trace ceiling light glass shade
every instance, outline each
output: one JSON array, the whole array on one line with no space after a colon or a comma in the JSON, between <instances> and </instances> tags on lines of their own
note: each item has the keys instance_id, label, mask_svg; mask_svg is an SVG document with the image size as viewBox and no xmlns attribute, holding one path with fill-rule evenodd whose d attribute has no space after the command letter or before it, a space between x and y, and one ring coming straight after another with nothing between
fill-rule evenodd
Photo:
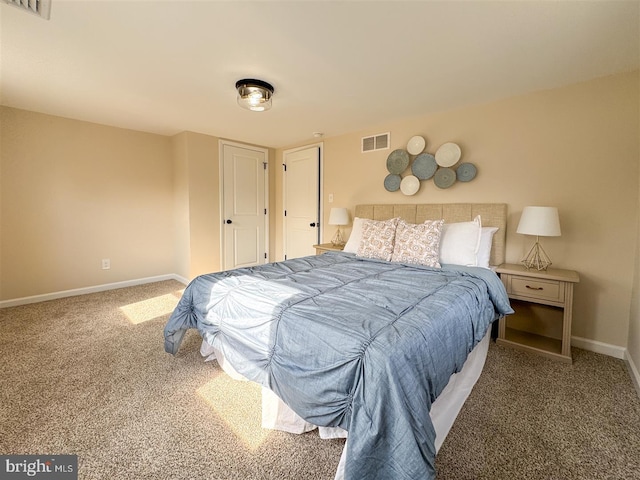
<instances>
[{"instance_id":1,"label":"ceiling light glass shade","mask_svg":"<svg viewBox=\"0 0 640 480\"><path fill-rule=\"evenodd\" d=\"M237 101L240 106L251 111L265 111L270 109L272 105L272 97L275 89L268 83L260 80L252 79L244 79L236 82L237 97Z\"/></svg>"}]
</instances>

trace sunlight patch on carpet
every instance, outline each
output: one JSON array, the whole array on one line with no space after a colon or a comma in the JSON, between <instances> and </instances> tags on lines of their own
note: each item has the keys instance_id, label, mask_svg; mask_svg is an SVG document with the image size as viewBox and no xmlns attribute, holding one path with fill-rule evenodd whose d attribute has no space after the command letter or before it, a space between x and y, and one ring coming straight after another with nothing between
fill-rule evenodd
<instances>
[{"instance_id":1,"label":"sunlight patch on carpet","mask_svg":"<svg viewBox=\"0 0 640 480\"><path fill-rule=\"evenodd\" d=\"M127 317L132 324L136 325L172 313L176 306L179 300L178 292L174 293L168 294L123 306L119 308Z\"/></svg>"},{"instance_id":2,"label":"sunlight patch on carpet","mask_svg":"<svg viewBox=\"0 0 640 480\"><path fill-rule=\"evenodd\" d=\"M196 390L198 395L205 400L214 412L225 422L240 441L251 451L255 451L269 437L270 431L261 427L261 387L253 382L235 380L223 373Z\"/></svg>"}]
</instances>

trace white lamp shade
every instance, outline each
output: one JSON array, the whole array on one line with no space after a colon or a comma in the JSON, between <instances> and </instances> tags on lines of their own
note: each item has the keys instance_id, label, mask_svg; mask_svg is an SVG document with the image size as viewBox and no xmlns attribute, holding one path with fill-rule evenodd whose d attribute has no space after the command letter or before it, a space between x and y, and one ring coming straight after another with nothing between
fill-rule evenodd
<instances>
[{"instance_id":1,"label":"white lamp shade","mask_svg":"<svg viewBox=\"0 0 640 480\"><path fill-rule=\"evenodd\" d=\"M561 232L558 211L556 207L532 206L526 206L523 210L517 229L517 233L530 235L543 236L560 236Z\"/></svg>"},{"instance_id":2,"label":"white lamp shade","mask_svg":"<svg viewBox=\"0 0 640 480\"><path fill-rule=\"evenodd\" d=\"M345 208L331 208L328 224L331 225L349 225L349 211Z\"/></svg>"}]
</instances>

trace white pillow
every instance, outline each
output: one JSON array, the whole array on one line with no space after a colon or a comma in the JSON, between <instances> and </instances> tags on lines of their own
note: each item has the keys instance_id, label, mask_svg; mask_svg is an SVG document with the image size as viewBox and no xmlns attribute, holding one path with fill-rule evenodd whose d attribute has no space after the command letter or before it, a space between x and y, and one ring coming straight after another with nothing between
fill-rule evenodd
<instances>
[{"instance_id":1,"label":"white pillow","mask_svg":"<svg viewBox=\"0 0 640 480\"><path fill-rule=\"evenodd\" d=\"M362 229L364 220L363 218L355 217L353 221L353 225L352 230L350 236L343 249L344 252L353 253L357 253L358 248L360 244L362 237Z\"/></svg>"},{"instance_id":2,"label":"white pillow","mask_svg":"<svg viewBox=\"0 0 640 480\"><path fill-rule=\"evenodd\" d=\"M441 232L443 220L431 221L427 220L422 224L411 224L400 219L397 225L394 248L391 260L395 262L424 265L437 268L440 268L439 259L439 248Z\"/></svg>"},{"instance_id":3,"label":"white pillow","mask_svg":"<svg viewBox=\"0 0 640 480\"><path fill-rule=\"evenodd\" d=\"M372 258L390 261L393 253L395 240L396 229L399 218L395 218L385 221L365 220L362 229L362 239L358 248L357 255L358 257Z\"/></svg>"},{"instance_id":4,"label":"white pillow","mask_svg":"<svg viewBox=\"0 0 640 480\"><path fill-rule=\"evenodd\" d=\"M480 242L478 251L477 256L477 266L485 268L489 268L490 256L491 249L492 245L492 240L494 235L499 228L497 227L482 227L481 231Z\"/></svg>"},{"instance_id":5,"label":"white pillow","mask_svg":"<svg viewBox=\"0 0 640 480\"><path fill-rule=\"evenodd\" d=\"M440 264L452 264L468 266L477 266L477 256L480 244L481 230L481 219L479 215L472 221L447 224L443 225L440 243Z\"/></svg>"}]
</instances>

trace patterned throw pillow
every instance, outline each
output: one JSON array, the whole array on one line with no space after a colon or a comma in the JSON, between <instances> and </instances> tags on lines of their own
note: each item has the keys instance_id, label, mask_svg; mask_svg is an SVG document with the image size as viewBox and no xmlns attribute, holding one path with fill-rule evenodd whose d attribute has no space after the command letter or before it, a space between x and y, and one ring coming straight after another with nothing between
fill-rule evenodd
<instances>
[{"instance_id":1,"label":"patterned throw pillow","mask_svg":"<svg viewBox=\"0 0 640 480\"><path fill-rule=\"evenodd\" d=\"M441 232L444 220L426 221L422 224L411 224L400 220L397 226L394 250L392 256L392 261L397 262L419 264L433 267L440 268L439 256Z\"/></svg>"},{"instance_id":2,"label":"patterned throw pillow","mask_svg":"<svg viewBox=\"0 0 640 480\"><path fill-rule=\"evenodd\" d=\"M395 218L386 221L364 220L362 228L362 238L356 255L360 257L380 259L390 261L393 253L396 229L399 218Z\"/></svg>"}]
</instances>

